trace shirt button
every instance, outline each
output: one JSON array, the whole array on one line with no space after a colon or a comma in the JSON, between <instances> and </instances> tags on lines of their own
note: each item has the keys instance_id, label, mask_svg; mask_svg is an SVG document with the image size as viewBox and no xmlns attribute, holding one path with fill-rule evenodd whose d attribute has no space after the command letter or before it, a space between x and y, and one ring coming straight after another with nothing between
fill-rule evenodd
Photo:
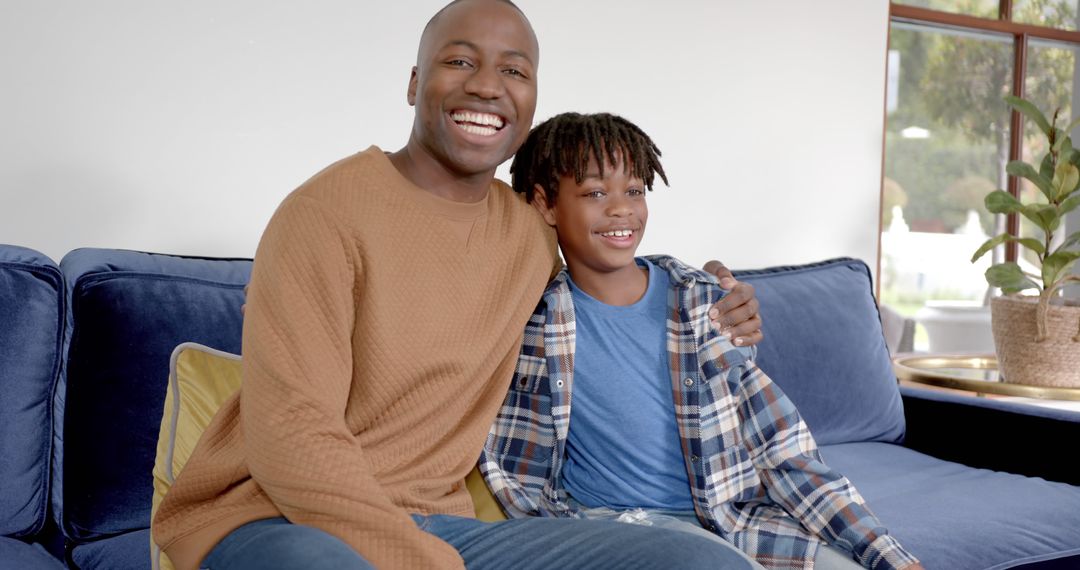
<instances>
[{"instance_id":1,"label":"shirt button","mask_svg":"<svg viewBox=\"0 0 1080 570\"><path fill-rule=\"evenodd\" d=\"M684 382L685 386L689 387L692 386L694 382L692 378L685 378Z\"/></svg>"},{"instance_id":2,"label":"shirt button","mask_svg":"<svg viewBox=\"0 0 1080 570\"><path fill-rule=\"evenodd\" d=\"M695 455L692 455L691 457L691 461L693 462L697 462L700 460L699 456Z\"/></svg>"},{"instance_id":3,"label":"shirt button","mask_svg":"<svg viewBox=\"0 0 1080 570\"><path fill-rule=\"evenodd\" d=\"M557 387L563 387L564 383L562 380L558 380L556 383Z\"/></svg>"}]
</instances>

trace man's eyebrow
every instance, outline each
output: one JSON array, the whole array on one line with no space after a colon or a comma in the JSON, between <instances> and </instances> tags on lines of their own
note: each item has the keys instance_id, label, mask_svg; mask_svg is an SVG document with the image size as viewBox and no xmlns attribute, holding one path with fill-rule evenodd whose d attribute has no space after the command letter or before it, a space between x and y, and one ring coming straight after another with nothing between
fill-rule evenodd
<instances>
[{"instance_id":1,"label":"man's eyebrow","mask_svg":"<svg viewBox=\"0 0 1080 570\"><path fill-rule=\"evenodd\" d=\"M531 57L524 51L513 49L503 51L501 55L509 57L516 57L524 59L534 66L536 64ZM478 52L482 50L474 43L467 40L451 40L443 47L460 46L465 47Z\"/></svg>"}]
</instances>

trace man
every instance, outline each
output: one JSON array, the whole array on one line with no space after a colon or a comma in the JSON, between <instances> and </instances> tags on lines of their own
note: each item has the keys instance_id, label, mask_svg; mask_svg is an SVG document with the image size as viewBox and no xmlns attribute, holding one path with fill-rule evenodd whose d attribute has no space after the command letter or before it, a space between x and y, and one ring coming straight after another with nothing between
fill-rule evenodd
<instances>
[{"instance_id":1,"label":"man","mask_svg":"<svg viewBox=\"0 0 1080 570\"><path fill-rule=\"evenodd\" d=\"M496 0L459 0L439 11L424 29L407 99L417 110L408 144L390 156L375 147L329 166L291 194L278 209L265 231L256 255L244 328L242 390L218 412L156 515L154 538L178 568L415 568L470 567L647 566L715 567L744 561L715 542L675 532L602 521L527 520L488 524L471 519L472 504L462 480L474 465L508 385L525 323L558 263L554 237L537 213L494 178L495 168L511 156L528 134L535 108L538 43L526 18L511 2ZM745 322L732 330L753 343L761 336L752 293L744 286L715 308L722 318Z\"/></svg>"}]
</instances>

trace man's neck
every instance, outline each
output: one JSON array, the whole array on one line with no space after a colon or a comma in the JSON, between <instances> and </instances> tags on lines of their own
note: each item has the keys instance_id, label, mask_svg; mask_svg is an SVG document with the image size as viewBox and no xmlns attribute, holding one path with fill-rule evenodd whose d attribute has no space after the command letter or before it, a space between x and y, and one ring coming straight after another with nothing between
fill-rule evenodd
<instances>
[{"instance_id":1,"label":"man's neck","mask_svg":"<svg viewBox=\"0 0 1080 570\"><path fill-rule=\"evenodd\" d=\"M494 171L470 175L453 172L427 153L407 145L398 151L389 154L389 159L399 173L416 186L435 195L456 202L473 203L485 200L494 177Z\"/></svg>"},{"instance_id":2,"label":"man's neck","mask_svg":"<svg viewBox=\"0 0 1080 570\"><path fill-rule=\"evenodd\" d=\"M640 267L636 263L614 272L598 272L579 267L574 271L577 264L568 259L567 266L575 285L590 296L603 303L614 306L627 306L637 302L643 298L648 288L649 280L648 267Z\"/></svg>"}]
</instances>

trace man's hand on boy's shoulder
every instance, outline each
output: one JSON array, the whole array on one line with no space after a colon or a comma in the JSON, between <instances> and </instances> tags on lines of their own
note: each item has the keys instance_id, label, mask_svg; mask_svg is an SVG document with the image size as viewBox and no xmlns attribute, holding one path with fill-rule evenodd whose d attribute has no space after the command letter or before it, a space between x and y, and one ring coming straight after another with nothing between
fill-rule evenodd
<instances>
[{"instance_id":1,"label":"man's hand on boy's shoulder","mask_svg":"<svg viewBox=\"0 0 1080 570\"><path fill-rule=\"evenodd\" d=\"M759 305L752 285L737 281L730 270L721 262L713 260L705 263L704 270L716 276L720 281L720 286L730 291L710 309L709 314L714 326L723 334L729 335L736 346L754 346L764 338L761 329L762 322L759 311Z\"/></svg>"}]
</instances>

